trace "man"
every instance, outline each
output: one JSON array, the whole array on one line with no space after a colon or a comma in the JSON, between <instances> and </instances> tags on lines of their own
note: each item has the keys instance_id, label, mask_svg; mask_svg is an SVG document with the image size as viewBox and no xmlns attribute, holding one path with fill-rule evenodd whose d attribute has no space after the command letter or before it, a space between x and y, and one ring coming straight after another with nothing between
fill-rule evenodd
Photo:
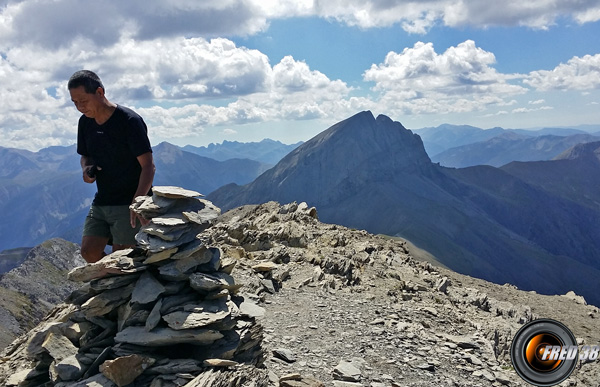
<instances>
[{"instance_id":1,"label":"man","mask_svg":"<svg viewBox=\"0 0 600 387\"><path fill-rule=\"evenodd\" d=\"M129 109L111 102L105 96L105 89L99 77L91 71L81 70L73 74L69 80L68 87L72 101L82 114L78 124L77 153L81 155L81 162L84 183L97 183L97 191L84 225L81 247L81 254L88 263L96 262L103 257L106 245L112 243L112 252L135 246L135 235L139 229L138 220L144 224L148 222L129 210L129 206L137 196L150 194L155 170L146 124L138 114Z\"/></svg>"}]
</instances>

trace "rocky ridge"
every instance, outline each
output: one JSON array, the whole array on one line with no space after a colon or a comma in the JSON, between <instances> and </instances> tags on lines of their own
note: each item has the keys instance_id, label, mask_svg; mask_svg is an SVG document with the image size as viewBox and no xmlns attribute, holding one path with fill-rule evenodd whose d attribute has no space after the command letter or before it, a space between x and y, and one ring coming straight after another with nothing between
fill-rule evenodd
<instances>
[{"instance_id":1,"label":"rocky ridge","mask_svg":"<svg viewBox=\"0 0 600 387\"><path fill-rule=\"evenodd\" d=\"M414 259L403 242L336 225L319 223L316 209L301 203L281 204L271 202L258 206L244 206L225 213L189 243L203 242L202 255L216 266L218 254L219 270L209 272L230 293L229 314L237 315L235 304L244 322L263 334L259 351L260 334L250 335L254 351L237 351L238 365L226 362L228 356L215 355L226 368L196 362L193 370L174 366L190 356L184 345L173 345L174 353L159 353L146 343L103 343L118 358L127 358L135 347L140 374L130 385L178 386L334 386L338 387L447 386L527 386L512 369L509 354L510 344L519 327L535 318L553 318L563 322L574 332L580 344L600 344L600 311L577 295L547 296L521 291L510 285L500 286L455 273ZM76 270L70 277L106 276L90 281L111 284L102 294L117 286L114 282L134 276L136 285L146 272L155 272L154 277L165 287L161 272L184 276L191 282L201 264L192 268L176 257L182 250L156 241L156 237L177 234L188 226L179 225L178 233L157 227L156 218L171 219L165 223L178 223L203 212L183 210L182 217L155 216L154 225L138 240L146 249L142 259L134 251L107 258L99 265L92 265ZM70 309L62 305L33 332L17 341L2 354L0 382L33 365L26 349L47 325L59 326ZM564 385L594 385L600 377L598 363L581 363ZM126 328L143 334L148 324L153 324L152 311L158 301L148 301ZM67 383L61 385L114 385L105 379L101 382ZM162 329L169 329L168 313L160 313ZM97 316L84 317L82 323L100 322ZM152 211L155 200L138 203ZM197 308L184 308L178 312L197 314ZM112 322L109 335L98 340L109 338L116 331ZM225 275L228 271L236 277L234 283ZM263 314L250 300L265 308ZM121 284L121 294L130 284ZM203 319L196 315L187 322ZM107 378L100 372L95 378ZM124 333L115 333L120 340Z\"/></svg>"},{"instance_id":2,"label":"rocky ridge","mask_svg":"<svg viewBox=\"0 0 600 387\"><path fill-rule=\"evenodd\" d=\"M51 239L31 249L23 263L4 274L0 275L0 348L4 348L16 338L31 329L52 310L55 305L61 302L73 291L78 288L80 284L64 279L71 268L86 264L79 252L79 245L60 239Z\"/></svg>"},{"instance_id":3,"label":"rocky ridge","mask_svg":"<svg viewBox=\"0 0 600 387\"><path fill-rule=\"evenodd\" d=\"M567 323L582 345L600 343L600 311L575 294L548 296L519 290L513 285L498 285L450 271L413 258L403 242L332 224L318 222L316 210L304 204L270 202L262 205L240 207L224 214L216 225L209 230L212 240L221 247L226 255L238 257L237 278L246 290L264 303L266 314L261 320L265 333L264 346L268 354L266 363L273 385L290 386L316 386L313 380L335 387L446 386L527 386L512 369L509 352L513 337L523 324L537 318L551 318ZM597 363L581 363L564 385L595 385L600 376L600 369ZM281 381L293 374L298 381Z\"/></svg>"}]
</instances>

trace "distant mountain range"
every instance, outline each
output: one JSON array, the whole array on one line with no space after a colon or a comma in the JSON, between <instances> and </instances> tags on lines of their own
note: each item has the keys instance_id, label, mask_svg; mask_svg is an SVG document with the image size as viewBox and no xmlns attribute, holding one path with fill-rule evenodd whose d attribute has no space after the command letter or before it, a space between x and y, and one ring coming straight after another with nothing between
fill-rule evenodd
<instances>
[{"instance_id":1,"label":"distant mountain range","mask_svg":"<svg viewBox=\"0 0 600 387\"><path fill-rule=\"evenodd\" d=\"M287 145L280 142L269 139L264 139L259 142L251 142L245 143L234 141L225 141L220 144L216 144L212 143L205 147L198 147L187 145L182 148L185 151L216 160L223 161L233 159L248 159L258 161L265 164L274 165L286 155L301 144L301 141L295 144Z\"/></svg>"},{"instance_id":2,"label":"distant mountain range","mask_svg":"<svg viewBox=\"0 0 600 387\"><path fill-rule=\"evenodd\" d=\"M581 129L567 128L543 128L535 130L515 129L506 129L498 127L487 129L483 129L466 125L456 125L444 124L437 127L429 127L415 130L414 132L420 136L424 144L427 154L434 159L439 154L450 149L459 147L470 144L481 143L504 134L509 136L504 138L510 139L512 134L531 137L549 136L556 136L565 137L579 134L584 135L599 135L592 132L593 127L589 126L584 127L587 131Z\"/></svg>"},{"instance_id":3,"label":"distant mountain range","mask_svg":"<svg viewBox=\"0 0 600 387\"><path fill-rule=\"evenodd\" d=\"M255 160L238 158L219 161L185 151L174 145L164 142L153 148L153 154L156 166L155 185L173 185L183 187L207 194L224 185L230 183L247 184L270 167L266 164Z\"/></svg>"},{"instance_id":4,"label":"distant mountain range","mask_svg":"<svg viewBox=\"0 0 600 387\"><path fill-rule=\"evenodd\" d=\"M0 253L0 276L4 273L9 271L15 268L21 264L25 259L31 248L27 247L17 248L5 250Z\"/></svg>"},{"instance_id":5,"label":"distant mountain range","mask_svg":"<svg viewBox=\"0 0 600 387\"><path fill-rule=\"evenodd\" d=\"M443 166L459 168L478 165L490 165L498 167L502 166L513 161L533 161L550 160L575 145L588 142L600 141L600 137L587 134L572 134L567 136L549 135L542 135L534 138L529 135L519 134L515 131L502 133L487 140L468 144L448 149L431 157L433 162L438 162Z\"/></svg>"},{"instance_id":6,"label":"distant mountain range","mask_svg":"<svg viewBox=\"0 0 600 387\"><path fill-rule=\"evenodd\" d=\"M223 187L209 195L209 199L224 209L274 200L279 202L304 201L317 208L322 221L405 238L432 253L446 266L459 272L500 283L512 283L524 289L553 294L563 294L570 290L585 296L590 302L600 305L597 287L600 270L600 206L594 205L598 198L593 196L600 179L593 180L586 189L579 190L577 169L597 173L600 168L598 157L600 142L590 143L580 149L575 147L568 153L567 162L560 160L545 162L544 175L530 182L528 176L536 172L525 172L529 163L512 163L510 168L500 169L489 166L479 166L459 169L442 167L432 163L426 152L420 137L385 116L374 117L370 112L362 112L331 127L297 148L251 183L244 186L232 184ZM544 179L550 176L555 180L550 187L545 186ZM467 127L467 131L482 134Z\"/></svg>"},{"instance_id":7,"label":"distant mountain range","mask_svg":"<svg viewBox=\"0 0 600 387\"><path fill-rule=\"evenodd\" d=\"M32 246L54 237L61 237L74 242L81 241L81 227L96 190L95 185L86 184L82 182L78 155L74 146L67 147L52 147L33 152L17 149L0 147L0 213L2 217L0 224L0 251L20 247ZM225 184L231 183L244 184L250 182L270 166L257 160L243 159L234 159L219 161L188 152L171 144L164 142L153 148L155 162L157 169L154 184L181 186L207 194ZM279 142L271 141L263 141L261 155L282 153L288 146ZM225 152L226 146L220 148Z\"/></svg>"}]
</instances>

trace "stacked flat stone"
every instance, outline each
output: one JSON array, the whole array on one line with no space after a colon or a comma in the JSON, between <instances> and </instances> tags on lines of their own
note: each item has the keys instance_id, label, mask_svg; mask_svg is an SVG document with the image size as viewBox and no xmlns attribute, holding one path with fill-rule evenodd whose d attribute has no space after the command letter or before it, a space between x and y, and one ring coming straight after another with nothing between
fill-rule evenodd
<instances>
[{"instance_id":1,"label":"stacked flat stone","mask_svg":"<svg viewBox=\"0 0 600 387\"><path fill-rule=\"evenodd\" d=\"M67 275L71 280L85 282L83 288L73 294L61 310L60 321L39 325L27 346L27 355L33 360L31 369L22 371L12 379L20 386L40 385L46 379L56 386L118 385L153 386L197 386L195 380L202 380L204 372L215 367L256 366L263 363L262 340L262 327L254 320L263 310L237 294L239 287L230 275L236 260L224 258L220 249L205 245L202 234L220 214L220 210L196 192L176 187L153 187L153 196L140 198L130 208L151 222L137 233L138 248L118 251L105 257L98 262L74 269Z\"/></svg>"}]
</instances>

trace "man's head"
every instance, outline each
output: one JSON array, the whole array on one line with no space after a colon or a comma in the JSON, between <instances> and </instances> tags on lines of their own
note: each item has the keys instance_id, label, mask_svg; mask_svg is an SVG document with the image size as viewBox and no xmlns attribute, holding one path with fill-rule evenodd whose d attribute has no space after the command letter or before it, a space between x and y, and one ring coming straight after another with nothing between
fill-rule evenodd
<instances>
[{"instance_id":1,"label":"man's head","mask_svg":"<svg viewBox=\"0 0 600 387\"><path fill-rule=\"evenodd\" d=\"M71 99L79 111L89 118L99 118L103 108L107 105L107 101L104 94L105 90L100 78L93 72L88 70L80 70L73 74L69 80L68 87Z\"/></svg>"},{"instance_id":2,"label":"man's head","mask_svg":"<svg viewBox=\"0 0 600 387\"><path fill-rule=\"evenodd\" d=\"M77 88L83 86L86 93L90 94L94 94L99 87L105 90L101 80L100 79L97 74L89 70L81 70L74 73L71 77L68 82L68 88L69 90Z\"/></svg>"}]
</instances>

